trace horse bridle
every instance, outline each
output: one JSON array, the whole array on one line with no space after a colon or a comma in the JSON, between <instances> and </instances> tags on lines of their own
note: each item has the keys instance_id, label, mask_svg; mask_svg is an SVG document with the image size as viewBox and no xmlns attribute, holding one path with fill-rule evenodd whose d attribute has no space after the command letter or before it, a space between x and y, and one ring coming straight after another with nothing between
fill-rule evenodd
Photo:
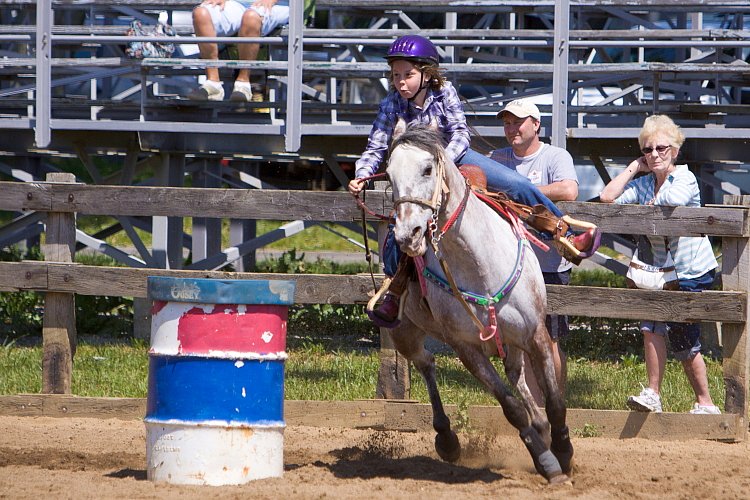
<instances>
[{"instance_id":1,"label":"horse bridle","mask_svg":"<svg viewBox=\"0 0 750 500\"><path fill-rule=\"evenodd\" d=\"M430 209L432 212L428 226L428 231L432 236L432 242L435 253L438 254L437 244L447 228L438 233L438 226L437 222L442 204L443 195L448 195L450 192L445 177L445 166L443 157L441 155L436 163L436 184L431 199L416 197L401 197L392 203L396 210L400 204L407 203L413 203Z\"/></svg>"}]
</instances>

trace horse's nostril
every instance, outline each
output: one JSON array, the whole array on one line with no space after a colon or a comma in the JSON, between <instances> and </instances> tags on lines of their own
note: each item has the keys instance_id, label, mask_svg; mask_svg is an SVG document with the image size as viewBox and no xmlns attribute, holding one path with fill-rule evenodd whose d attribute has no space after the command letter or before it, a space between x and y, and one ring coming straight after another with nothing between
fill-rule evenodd
<instances>
[{"instance_id":1,"label":"horse's nostril","mask_svg":"<svg viewBox=\"0 0 750 500\"><path fill-rule=\"evenodd\" d=\"M419 236L422 232L422 231L421 227L417 226L412 231L412 236Z\"/></svg>"}]
</instances>

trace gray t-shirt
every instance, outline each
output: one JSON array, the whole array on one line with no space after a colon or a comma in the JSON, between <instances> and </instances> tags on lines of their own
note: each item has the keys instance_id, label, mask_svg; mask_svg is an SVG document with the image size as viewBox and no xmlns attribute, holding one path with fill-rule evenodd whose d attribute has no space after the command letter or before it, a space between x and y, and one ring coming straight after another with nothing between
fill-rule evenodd
<instances>
[{"instance_id":1,"label":"gray t-shirt","mask_svg":"<svg viewBox=\"0 0 750 500\"><path fill-rule=\"evenodd\" d=\"M491 154L492 159L515 170L526 177L536 186L543 186L566 179L578 181L572 157L565 149L543 143L541 148L533 154L525 157L519 157L515 155L510 147L494 150ZM561 272L572 268L572 263L562 258L550 244L550 250L546 252L532 244L543 272Z\"/></svg>"}]
</instances>

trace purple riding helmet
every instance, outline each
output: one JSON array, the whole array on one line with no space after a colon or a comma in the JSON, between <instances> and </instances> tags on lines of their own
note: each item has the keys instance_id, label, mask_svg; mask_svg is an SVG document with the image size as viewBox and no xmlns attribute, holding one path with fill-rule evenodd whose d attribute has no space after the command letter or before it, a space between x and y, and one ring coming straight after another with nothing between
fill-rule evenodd
<instances>
[{"instance_id":1,"label":"purple riding helmet","mask_svg":"<svg viewBox=\"0 0 750 500\"><path fill-rule=\"evenodd\" d=\"M439 56L436 48L432 42L426 38L418 35L405 35L395 40L391 45L386 55L386 60L390 62L397 59L404 59L430 65L439 66Z\"/></svg>"}]
</instances>

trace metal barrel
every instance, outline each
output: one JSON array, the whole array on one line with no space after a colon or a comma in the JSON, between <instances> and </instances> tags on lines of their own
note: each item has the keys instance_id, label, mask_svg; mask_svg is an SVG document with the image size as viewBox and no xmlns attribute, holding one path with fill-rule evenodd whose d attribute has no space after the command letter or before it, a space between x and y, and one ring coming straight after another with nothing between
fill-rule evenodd
<instances>
[{"instance_id":1,"label":"metal barrel","mask_svg":"<svg viewBox=\"0 0 750 500\"><path fill-rule=\"evenodd\" d=\"M146 416L147 474L149 480L177 484L223 485L241 484L257 479L283 476L284 391L284 369L288 308L293 302L295 282L278 280L225 280L155 277L148 277L148 293L153 302Z\"/></svg>"}]
</instances>

